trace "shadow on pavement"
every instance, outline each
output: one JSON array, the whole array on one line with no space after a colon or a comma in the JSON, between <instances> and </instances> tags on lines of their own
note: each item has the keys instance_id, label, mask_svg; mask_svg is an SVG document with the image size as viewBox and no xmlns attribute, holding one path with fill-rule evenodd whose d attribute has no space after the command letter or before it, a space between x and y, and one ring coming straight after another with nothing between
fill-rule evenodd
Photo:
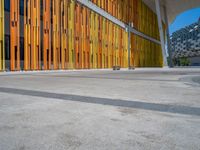
<instances>
[{"instance_id":1,"label":"shadow on pavement","mask_svg":"<svg viewBox=\"0 0 200 150\"><path fill-rule=\"evenodd\" d=\"M27 90L22 89L10 88L0 87L0 92L3 93L13 94L30 96L37 97L47 98L64 100L71 101L88 103L95 104L107 105L111 106L124 107L134 108L139 109L155 111L162 112L174 113L188 115L193 115L200 116L200 108L196 107L183 106L163 104L150 103L137 101L130 101L117 99L101 98L95 97L91 97L76 95L67 94L53 93L41 91Z\"/></svg>"}]
</instances>

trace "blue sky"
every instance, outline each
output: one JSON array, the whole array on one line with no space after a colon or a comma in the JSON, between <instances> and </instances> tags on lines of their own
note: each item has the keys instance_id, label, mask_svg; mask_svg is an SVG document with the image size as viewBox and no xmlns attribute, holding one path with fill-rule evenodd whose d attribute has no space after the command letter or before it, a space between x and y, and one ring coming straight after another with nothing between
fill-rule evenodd
<instances>
[{"instance_id":1,"label":"blue sky","mask_svg":"<svg viewBox=\"0 0 200 150\"><path fill-rule=\"evenodd\" d=\"M174 22L170 25L170 34L179 29L186 26L191 24L197 21L200 16L200 7L198 8L187 11L183 13L178 16L177 17Z\"/></svg>"}]
</instances>

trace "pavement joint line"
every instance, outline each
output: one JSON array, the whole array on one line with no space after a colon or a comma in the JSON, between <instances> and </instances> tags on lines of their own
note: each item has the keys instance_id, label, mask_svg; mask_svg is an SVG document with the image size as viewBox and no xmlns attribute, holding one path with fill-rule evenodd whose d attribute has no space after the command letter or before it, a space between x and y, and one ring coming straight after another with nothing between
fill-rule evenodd
<instances>
[{"instance_id":1,"label":"pavement joint line","mask_svg":"<svg viewBox=\"0 0 200 150\"><path fill-rule=\"evenodd\" d=\"M99 71L113 71L113 69L111 68L107 68L109 69L103 68L105 69L77 69L61 70L39 70L33 71L35 70L29 71L23 71L25 70L17 71L5 71L1 72L0 70L0 76L3 75L16 75L25 74L23 75L31 74L46 73L62 73L77 72L84 72ZM119 71L128 71L128 68L123 68Z\"/></svg>"},{"instance_id":2,"label":"pavement joint line","mask_svg":"<svg viewBox=\"0 0 200 150\"><path fill-rule=\"evenodd\" d=\"M132 101L125 100L119 99L102 98L85 96L75 95L69 94L53 93L41 91L29 90L13 88L0 87L0 93L6 93L10 94L23 95L36 97L40 97L53 99L57 99L69 101L80 102L93 104L97 104L104 105L121 107L132 108L138 109L147 110L159 112L171 113L176 114L191 115L200 116L200 108L196 107L184 106L178 105L162 104L154 103L142 102L138 100Z\"/></svg>"},{"instance_id":3,"label":"pavement joint line","mask_svg":"<svg viewBox=\"0 0 200 150\"><path fill-rule=\"evenodd\" d=\"M149 79L145 78L147 79L141 78L131 78L133 79L127 78L113 77L109 77L101 76L97 77L99 76L94 77L96 76L91 77L93 76L82 76L72 75L74 76L70 75L72 76L68 75L52 75L47 77L62 77L77 78L84 78L88 79L86 78L91 79L102 79L117 80L125 80L130 81L128 80L133 81L131 80L135 81L133 80L146 81L157 81L161 82L159 81L167 82L165 81L170 82L179 82L179 80L165 80L153 79Z\"/></svg>"}]
</instances>

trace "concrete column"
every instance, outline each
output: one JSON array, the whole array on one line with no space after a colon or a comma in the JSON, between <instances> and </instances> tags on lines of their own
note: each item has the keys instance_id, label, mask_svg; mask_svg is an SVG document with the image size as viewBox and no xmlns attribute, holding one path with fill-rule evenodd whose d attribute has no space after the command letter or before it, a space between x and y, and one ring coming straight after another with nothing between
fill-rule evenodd
<instances>
[{"instance_id":1,"label":"concrete column","mask_svg":"<svg viewBox=\"0 0 200 150\"><path fill-rule=\"evenodd\" d=\"M131 26L130 28L130 24L129 22L128 29L128 66L129 70L131 66L130 59L130 54L131 56L130 52L131 48L130 45L131 47L130 41L131 43L131 34L130 30Z\"/></svg>"},{"instance_id":2,"label":"concrete column","mask_svg":"<svg viewBox=\"0 0 200 150\"><path fill-rule=\"evenodd\" d=\"M162 23L161 15L160 4L160 0L155 0L156 7L157 17L159 30L160 36L161 45L162 49L163 58L163 62L164 66L167 66L167 62L166 55L165 46L164 35Z\"/></svg>"},{"instance_id":3,"label":"concrete column","mask_svg":"<svg viewBox=\"0 0 200 150\"><path fill-rule=\"evenodd\" d=\"M172 50L170 38L169 29L169 25L168 21L167 10L165 6L163 7L164 9L164 14L166 26L167 40L167 48L169 56L169 67L173 67L172 56Z\"/></svg>"}]
</instances>

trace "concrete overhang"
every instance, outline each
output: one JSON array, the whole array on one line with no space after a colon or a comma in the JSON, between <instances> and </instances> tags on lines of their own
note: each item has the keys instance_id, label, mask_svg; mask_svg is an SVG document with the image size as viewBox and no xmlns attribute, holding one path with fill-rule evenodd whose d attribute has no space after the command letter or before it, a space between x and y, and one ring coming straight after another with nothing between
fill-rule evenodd
<instances>
[{"instance_id":1,"label":"concrete overhang","mask_svg":"<svg viewBox=\"0 0 200 150\"><path fill-rule=\"evenodd\" d=\"M164 13L163 8L165 7L167 12L168 20L168 21L170 25L178 15L183 12L189 10L193 8L197 8L200 7L200 0L160 0L161 9L162 17L163 19ZM156 12L155 1L156 0L142 0L155 12Z\"/></svg>"}]
</instances>

